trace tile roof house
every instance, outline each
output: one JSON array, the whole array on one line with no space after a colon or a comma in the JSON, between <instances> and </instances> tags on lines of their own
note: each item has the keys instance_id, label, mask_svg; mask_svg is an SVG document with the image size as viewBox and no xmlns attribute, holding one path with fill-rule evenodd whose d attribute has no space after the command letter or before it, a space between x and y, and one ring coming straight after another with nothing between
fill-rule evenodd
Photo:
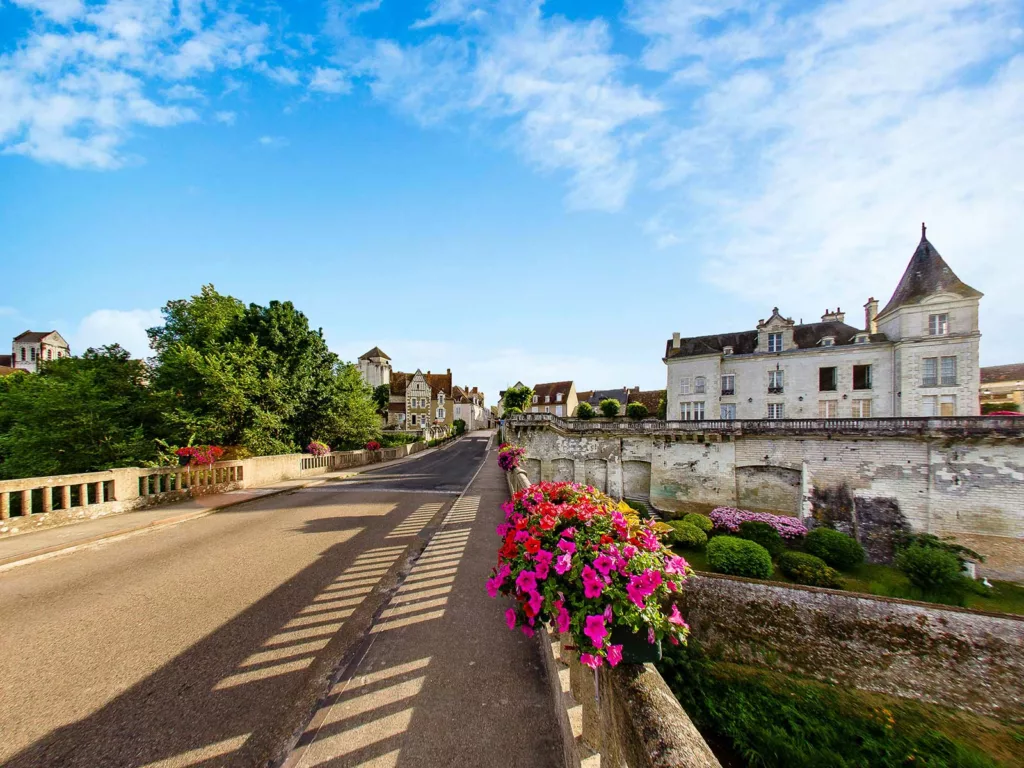
<instances>
[{"instance_id":1,"label":"tile roof house","mask_svg":"<svg viewBox=\"0 0 1024 768\"><path fill-rule=\"evenodd\" d=\"M485 397L483 392L479 391L477 387L465 387L453 386L453 419L465 421L467 431L489 428L491 421L491 412L485 407Z\"/></svg>"},{"instance_id":2,"label":"tile roof house","mask_svg":"<svg viewBox=\"0 0 1024 768\"><path fill-rule=\"evenodd\" d=\"M579 402L587 401L600 416L599 406L601 402L607 399L616 399L620 404L620 414L625 413L625 405L627 404L630 394L633 390L628 387L624 387L616 389L594 390L578 393ZM633 388L638 391L639 387Z\"/></svg>"},{"instance_id":3,"label":"tile roof house","mask_svg":"<svg viewBox=\"0 0 1024 768\"><path fill-rule=\"evenodd\" d=\"M634 402L639 402L646 406L650 417L658 417L660 406L662 402L666 397L667 391L663 389L642 391L637 387L630 391L628 396L627 405Z\"/></svg>"},{"instance_id":4,"label":"tile roof house","mask_svg":"<svg viewBox=\"0 0 1024 768\"><path fill-rule=\"evenodd\" d=\"M991 404L999 409L1006 409L1007 403L1016 406L1016 411L1024 413L1024 363L985 367L980 369L980 402L983 406Z\"/></svg>"},{"instance_id":5,"label":"tile roof house","mask_svg":"<svg viewBox=\"0 0 1024 768\"><path fill-rule=\"evenodd\" d=\"M842 309L826 310L819 322L797 323L774 308L769 318L760 320L754 329L684 338L677 332L666 343L663 360L667 368L667 417L672 420L823 418L862 418L872 416L937 416L978 414L979 346L978 307L982 294L959 279L931 243L922 224L922 237L891 297L880 314L874 297L867 301L862 329L846 323Z\"/></svg>"},{"instance_id":6,"label":"tile roof house","mask_svg":"<svg viewBox=\"0 0 1024 768\"><path fill-rule=\"evenodd\" d=\"M419 370L412 374L401 372L391 372L391 380L388 425L405 429L420 429L426 426L439 425L451 426L454 419L452 404L453 387L451 369L444 374L433 374L429 371L425 374Z\"/></svg>"},{"instance_id":7,"label":"tile roof house","mask_svg":"<svg viewBox=\"0 0 1024 768\"><path fill-rule=\"evenodd\" d=\"M71 355L68 342L56 330L43 332L31 331L26 331L12 339L12 367L22 371L37 372L39 362L63 358Z\"/></svg>"},{"instance_id":8,"label":"tile roof house","mask_svg":"<svg viewBox=\"0 0 1024 768\"><path fill-rule=\"evenodd\" d=\"M533 399L527 406L527 411L535 413L550 413L556 416L573 416L578 400L575 386L573 381L561 381L533 385Z\"/></svg>"}]
</instances>

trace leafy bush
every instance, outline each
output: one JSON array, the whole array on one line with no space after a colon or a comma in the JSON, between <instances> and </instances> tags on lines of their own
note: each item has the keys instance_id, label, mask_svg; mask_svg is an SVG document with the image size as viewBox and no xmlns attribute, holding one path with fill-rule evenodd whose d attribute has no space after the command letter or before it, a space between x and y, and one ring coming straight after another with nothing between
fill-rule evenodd
<instances>
[{"instance_id":1,"label":"leafy bush","mask_svg":"<svg viewBox=\"0 0 1024 768\"><path fill-rule=\"evenodd\" d=\"M770 554L764 547L752 541L731 536L719 536L712 539L707 546L707 555L708 563L714 571L730 575L766 579L771 576L773 568Z\"/></svg>"},{"instance_id":2,"label":"leafy bush","mask_svg":"<svg viewBox=\"0 0 1024 768\"><path fill-rule=\"evenodd\" d=\"M628 500L627 498L626 502L629 507L634 510L641 519L651 519L652 516L646 504L642 502L634 500Z\"/></svg>"},{"instance_id":3,"label":"leafy bush","mask_svg":"<svg viewBox=\"0 0 1024 768\"><path fill-rule=\"evenodd\" d=\"M739 525L737 535L741 538L756 542L765 548L773 558L784 550L784 542L776 529L767 523L756 521L744 521Z\"/></svg>"},{"instance_id":4,"label":"leafy bush","mask_svg":"<svg viewBox=\"0 0 1024 768\"><path fill-rule=\"evenodd\" d=\"M863 562L865 555L863 547L853 538L841 532L828 528L820 527L814 529L807 534L804 544L805 551L824 560L828 565L841 570L848 570L855 567Z\"/></svg>"},{"instance_id":5,"label":"leafy bush","mask_svg":"<svg viewBox=\"0 0 1024 768\"><path fill-rule=\"evenodd\" d=\"M665 420L667 416L667 404L666 400L663 396L659 401L657 417L662 420Z\"/></svg>"},{"instance_id":6,"label":"leafy bush","mask_svg":"<svg viewBox=\"0 0 1024 768\"><path fill-rule=\"evenodd\" d=\"M962 569L969 560L984 562L986 557L969 548L951 541L941 539L934 534L920 533L914 533L902 531L894 539L897 551L915 545L943 550L954 555L958 560Z\"/></svg>"},{"instance_id":7,"label":"leafy bush","mask_svg":"<svg viewBox=\"0 0 1024 768\"><path fill-rule=\"evenodd\" d=\"M385 448L399 446L420 441L421 435L416 435L397 432L386 432L382 432L379 442Z\"/></svg>"},{"instance_id":8,"label":"leafy bush","mask_svg":"<svg viewBox=\"0 0 1024 768\"><path fill-rule=\"evenodd\" d=\"M995 412L1019 412L1019 405L1009 401L1005 402L981 403L981 413L984 415Z\"/></svg>"},{"instance_id":9,"label":"leafy bush","mask_svg":"<svg viewBox=\"0 0 1024 768\"><path fill-rule=\"evenodd\" d=\"M599 408L604 416L608 418L613 418L618 415L621 405L617 399L612 398L608 398L601 401L599 405Z\"/></svg>"},{"instance_id":10,"label":"leafy bush","mask_svg":"<svg viewBox=\"0 0 1024 768\"><path fill-rule=\"evenodd\" d=\"M465 420L461 419L455 419L453 422L454 435L459 436L465 433L466 429L466 424Z\"/></svg>"},{"instance_id":11,"label":"leafy bush","mask_svg":"<svg viewBox=\"0 0 1024 768\"><path fill-rule=\"evenodd\" d=\"M583 401L578 404L576 415L579 419L588 420L594 417L595 411L589 402Z\"/></svg>"},{"instance_id":12,"label":"leafy bush","mask_svg":"<svg viewBox=\"0 0 1024 768\"><path fill-rule=\"evenodd\" d=\"M779 555L776 561L780 571L795 582L806 585L839 589L844 588L844 582L838 571L830 567L821 559L813 555L801 552L787 551Z\"/></svg>"},{"instance_id":13,"label":"leafy bush","mask_svg":"<svg viewBox=\"0 0 1024 768\"><path fill-rule=\"evenodd\" d=\"M528 403L532 400L534 393L532 388L523 385L523 386L509 388L505 393L503 397L503 402L507 413L514 408L520 413L526 408Z\"/></svg>"},{"instance_id":14,"label":"leafy bush","mask_svg":"<svg viewBox=\"0 0 1024 768\"><path fill-rule=\"evenodd\" d=\"M640 402L633 402L628 404L627 403L626 412L629 418L639 420L646 418L649 412L647 406Z\"/></svg>"},{"instance_id":15,"label":"leafy bush","mask_svg":"<svg viewBox=\"0 0 1024 768\"><path fill-rule=\"evenodd\" d=\"M682 519L682 521L693 525L706 533L710 533L714 527L712 520L707 516L695 513L687 513Z\"/></svg>"},{"instance_id":16,"label":"leafy bush","mask_svg":"<svg viewBox=\"0 0 1024 768\"><path fill-rule=\"evenodd\" d=\"M960 563L954 554L938 548L916 544L899 551L895 560L896 567L905 573L913 585L927 592L944 592L955 591L963 586L964 579Z\"/></svg>"},{"instance_id":17,"label":"leafy bush","mask_svg":"<svg viewBox=\"0 0 1024 768\"><path fill-rule=\"evenodd\" d=\"M708 540L706 533L692 524L682 521L671 521L667 524L673 529L669 536L671 543L676 544L684 548L691 549L703 549L706 545Z\"/></svg>"},{"instance_id":18,"label":"leafy bush","mask_svg":"<svg viewBox=\"0 0 1024 768\"><path fill-rule=\"evenodd\" d=\"M522 409L515 407L509 407L504 410L504 418L506 418L523 413Z\"/></svg>"}]
</instances>

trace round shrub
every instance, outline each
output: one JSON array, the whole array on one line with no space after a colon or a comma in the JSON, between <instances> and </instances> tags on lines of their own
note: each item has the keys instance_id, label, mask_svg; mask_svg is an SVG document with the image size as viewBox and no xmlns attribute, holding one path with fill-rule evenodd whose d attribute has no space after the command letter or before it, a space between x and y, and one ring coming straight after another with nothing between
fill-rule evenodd
<instances>
[{"instance_id":1,"label":"round shrub","mask_svg":"<svg viewBox=\"0 0 1024 768\"><path fill-rule=\"evenodd\" d=\"M672 543L687 549L703 549L708 541L706 533L692 524L678 520L667 523L674 529L669 536Z\"/></svg>"},{"instance_id":2,"label":"round shrub","mask_svg":"<svg viewBox=\"0 0 1024 768\"><path fill-rule=\"evenodd\" d=\"M781 553L776 562L781 572L797 583L806 585L839 589L844 588L844 582L838 571L830 567L821 558L802 552L789 551Z\"/></svg>"},{"instance_id":3,"label":"round shrub","mask_svg":"<svg viewBox=\"0 0 1024 768\"><path fill-rule=\"evenodd\" d=\"M647 406L640 402L632 402L627 404L626 411L627 415L630 419L639 420L646 418L649 412Z\"/></svg>"},{"instance_id":4,"label":"round shrub","mask_svg":"<svg viewBox=\"0 0 1024 768\"><path fill-rule=\"evenodd\" d=\"M939 592L948 591L959 586L963 580L960 563L954 554L937 548L916 544L902 550L895 558L895 566L905 573L913 585L930 592Z\"/></svg>"},{"instance_id":5,"label":"round shrub","mask_svg":"<svg viewBox=\"0 0 1024 768\"><path fill-rule=\"evenodd\" d=\"M771 557L767 550L755 542L731 536L717 536L710 541L707 546L708 563L714 571L731 575L763 579L770 578L773 569Z\"/></svg>"},{"instance_id":6,"label":"round shrub","mask_svg":"<svg viewBox=\"0 0 1024 768\"><path fill-rule=\"evenodd\" d=\"M577 418L585 420L593 418L595 414L594 408L590 404L589 402L583 401L578 404L576 414Z\"/></svg>"},{"instance_id":7,"label":"round shrub","mask_svg":"<svg viewBox=\"0 0 1024 768\"><path fill-rule=\"evenodd\" d=\"M773 558L784 550L784 542L776 529L767 523L754 521L746 521L739 524L737 535L741 538L756 542L765 548Z\"/></svg>"},{"instance_id":8,"label":"round shrub","mask_svg":"<svg viewBox=\"0 0 1024 768\"><path fill-rule=\"evenodd\" d=\"M706 533L710 533L715 526L709 517L696 513L687 513L682 519L682 521L693 525Z\"/></svg>"},{"instance_id":9,"label":"round shrub","mask_svg":"<svg viewBox=\"0 0 1024 768\"><path fill-rule=\"evenodd\" d=\"M599 405L599 408L604 416L608 418L613 418L618 416L621 405L617 399L612 398L608 398L601 401Z\"/></svg>"},{"instance_id":10,"label":"round shrub","mask_svg":"<svg viewBox=\"0 0 1024 768\"><path fill-rule=\"evenodd\" d=\"M863 547L853 538L834 529L818 527L810 531L805 538L804 547L807 552L820 558L832 567L842 570L847 570L857 566L863 562L865 555Z\"/></svg>"}]
</instances>

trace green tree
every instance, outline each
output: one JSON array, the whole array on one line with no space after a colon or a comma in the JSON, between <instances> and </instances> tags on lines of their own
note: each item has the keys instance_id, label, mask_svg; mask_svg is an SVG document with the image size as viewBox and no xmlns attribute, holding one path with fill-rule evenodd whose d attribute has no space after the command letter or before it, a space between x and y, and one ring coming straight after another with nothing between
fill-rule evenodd
<instances>
[{"instance_id":1,"label":"green tree","mask_svg":"<svg viewBox=\"0 0 1024 768\"><path fill-rule=\"evenodd\" d=\"M64 358L43 363L37 375L16 374L0 379L0 476L12 478L74 473L153 463L157 458L157 446L153 438L165 436L164 405L159 395L146 385L151 373L144 362L130 359L128 352L116 345L88 350L81 358Z\"/></svg>"},{"instance_id":2,"label":"green tree","mask_svg":"<svg viewBox=\"0 0 1024 768\"><path fill-rule=\"evenodd\" d=\"M662 397L659 401L657 417L662 420L665 420L667 415L667 401L665 397Z\"/></svg>"},{"instance_id":3,"label":"green tree","mask_svg":"<svg viewBox=\"0 0 1024 768\"><path fill-rule=\"evenodd\" d=\"M639 420L646 418L648 415L648 409L646 405L641 402L636 401L627 404L626 411L629 418Z\"/></svg>"},{"instance_id":4,"label":"green tree","mask_svg":"<svg viewBox=\"0 0 1024 768\"><path fill-rule=\"evenodd\" d=\"M588 420L594 417L595 413L594 408L586 401L580 401L577 407L576 414L577 418Z\"/></svg>"},{"instance_id":5,"label":"green tree","mask_svg":"<svg viewBox=\"0 0 1024 768\"><path fill-rule=\"evenodd\" d=\"M600 402L599 407L603 415L608 418L612 418L618 415L621 405L617 399L613 398L607 398Z\"/></svg>"},{"instance_id":6,"label":"green tree","mask_svg":"<svg viewBox=\"0 0 1024 768\"><path fill-rule=\"evenodd\" d=\"M520 412L525 412L527 406L532 400L534 392L532 388L523 385L518 387L512 387L505 392L504 399L504 406L507 411L513 408L518 408Z\"/></svg>"},{"instance_id":7,"label":"green tree","mask_svg":"<svg viewBox=\"0 0 1024 768\"><path fill-rule=\"evenodd\" d=\"M390 384L381 384L373 389L372 397L378 413L382 416L386 418L388 413L390 401Z\"/></svg>"}]
</instances>

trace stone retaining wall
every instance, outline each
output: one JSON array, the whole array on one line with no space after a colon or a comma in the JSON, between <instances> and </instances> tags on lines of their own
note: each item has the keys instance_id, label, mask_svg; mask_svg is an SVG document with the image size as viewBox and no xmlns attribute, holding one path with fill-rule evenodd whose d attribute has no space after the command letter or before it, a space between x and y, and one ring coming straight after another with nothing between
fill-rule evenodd
<instances>
[{"instance_id":1,"label":"stone retaining wall","mask_svg":"<svg viewBox=\"0 0 1024 768\"><path fill-rule=\"evenodd\" d=\"M726 576L701 573L691 579L677 601L696 638L713 658L768 667L782 672L795 673L843 685L946 705L1024 722L1024 618L811 587L779 585Z\"/></svg>"}]
</instances>

